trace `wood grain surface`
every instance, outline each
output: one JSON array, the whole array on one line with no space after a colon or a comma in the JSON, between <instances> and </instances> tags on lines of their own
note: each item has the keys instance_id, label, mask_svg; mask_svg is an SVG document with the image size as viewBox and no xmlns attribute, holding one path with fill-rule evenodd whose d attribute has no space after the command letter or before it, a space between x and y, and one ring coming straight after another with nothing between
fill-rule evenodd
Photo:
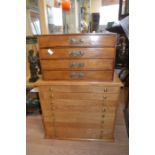
<instances>
[{"instance_id":1,"label":"wood grain surface","mask_svg":"<svg viewBox=\"0 0 155 155\"><path fill-rule=\"evenodd\" d=\"M43 71L43 79L46 80L57 80L61 81L59 80L76 81L74 80L79 81L83 81L81 80L88 81L112 81L113 77L113 71Z\"/></svg>"},{"instance_id":2,"label":"wood grain surface","mask_svg":"<svg viewBox=\"0 0 155 155\"><path fill-rule=\"evenodd\" d=\"M41 60L42 71L43 70L112 70L113 68L114 63L113 59L96 59L74 60L75 59L67 60L62 60L58 59L60 60Z\"/></svg>"},{"instance_id":3,"label":"wood grain surface","mask_svg":"<svg viewBox=\"0 0 155 155\"><path fill-rule=\"evenodd\" d=\"M64 48L62 48L58 47L60 48L56 48L40 49L39 53L40 51L40 59L74 59L72 58L77 59L86 59L90 58L94 59L99 58L114 58L115 56L115 48L68 48L70 47ZM48 51L50 49L53 53L50 54Z\"/></svg>"},{"instance_id":4,"label":"wood grain surface","mask_svg":"<svg viewBox=\"0 0 155 155\"><path fill-rule=\"evenodd\" d=\"M116 43L116 34L66 34L64 35L59 34L55 35L44 35L38 36L38 40L40 48L58 47L62 46L63 47L69 46L74 47L98 47L96 46L105 47L115 47ZM73 43L72 41L73 39Z\"/></svg>"},{"instance_id":5,"label":"wood grain surface","mask_svg":"<svg viewBox=\"0 0 155 155\"><path fill-rule=\"evenodd\" d=\"M27 123L26 138L27 142L26 149L27 155L56 155L85 155L104 155L102 154L109 155L128 155L129 153L129 145L124 118L123 109L123 104L119 104L119 107L117 111L116 124L116 126L114 132L115 141L113 142L109 142L96 140L90 141L83 141L81 140L77 141L78 137L75 142L75 140L63 140L49 139L45 139L44 131L44 127L42 121L42 119L40 115L27 116L27 120L26 118ZM68 124L60 124L64 127L70 125ZM121 98L121 103L125 102ZM97 130L94 134L96 137L95 133L98 134ZM76 127L76 124L72 124L73 126L75 125ZM93 124L93 125L95 129L95 124ZM82 123L81 126L83 126Z\"/></svg>"}]
</instances>

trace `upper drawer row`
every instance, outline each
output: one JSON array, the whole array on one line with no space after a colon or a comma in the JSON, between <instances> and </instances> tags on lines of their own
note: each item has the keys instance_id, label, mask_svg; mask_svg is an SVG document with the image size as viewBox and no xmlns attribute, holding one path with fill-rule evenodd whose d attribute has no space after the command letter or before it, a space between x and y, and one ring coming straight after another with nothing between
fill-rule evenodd
<instances>
[{"instance_id":1,"label":"upper drawer row","mask_svg":"<svg viewBox=\"0 0 155 155\"><path fill-rule=\"evenodd\" d=\"M114 58L115 56L115 48L50 48L46 49L40 49L40 59L63 59L78 58L76 59L81 58L79 59L88 58Z\"/></svg>"},{"instance_id":2,"label":"upper drawer row","mask_svg":"<svg viewBox=\"0 0 155 155\"><path fill-rule=\"evenodd\" d=\"M67 46L74 47L115 47L116 43L116 35L114 34L73 34L60 34L56 35L42 35L38 37L38 40L40 48L57 47L63 47Z\"/></svg>"}]
</instances>

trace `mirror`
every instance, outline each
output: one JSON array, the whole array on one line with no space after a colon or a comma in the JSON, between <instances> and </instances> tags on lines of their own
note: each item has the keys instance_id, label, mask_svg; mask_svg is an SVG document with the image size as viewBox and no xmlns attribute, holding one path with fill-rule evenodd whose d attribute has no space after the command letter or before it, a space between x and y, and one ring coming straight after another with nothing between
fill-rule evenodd
<instances>
[{"instance_id":1,"label":"mirror","mask_svg":"<svg viewBox=\"0 0 155 155\"><path fill-rule=\"evenodd\" d=\"M31 25L30 23L33 34L47 34L78 33L90 33L94 32L98 33L106 31L106 28L110 23L118 21L120 17L124 14L124 5L127 4L128 0L69 0L71 4L71 8L70 9L66 11L62 9L61 2L63 0L42 0L44 5L42 6L38 6L39 0L27 0L29 5L31 9L31 11L37 10L37 13L30 13L31 21L30 19ZM40 16L43 17L44 15L44 20L40 20ZM45 32L42 31L41 27L44 27L45 31ZM46 14L42 15L42 13L43 12ZM41 11L44 9L46 11ZM120 6L121 4L121 8L120 10ZM126 11L127 13L127 8Z\"/></svg>"},{"instance_id":2,"label":"mirror","mask_svg":"<svg viewBox=\"0 0 155 155\"><path fill-rule=\"evenodd\" d=\"M120 20L129 15L129 0L119 0L119 20Z\"/></svg>"}]
</instances>

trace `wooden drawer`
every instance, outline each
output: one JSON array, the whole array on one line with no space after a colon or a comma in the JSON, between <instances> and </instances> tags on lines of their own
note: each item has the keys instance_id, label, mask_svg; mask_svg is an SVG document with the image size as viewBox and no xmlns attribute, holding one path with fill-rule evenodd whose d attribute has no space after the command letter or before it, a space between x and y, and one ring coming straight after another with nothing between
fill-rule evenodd
<instances>
[{"instance_id":1,"label":"wooden drawer","mask_svg":"<svg viewBox=\"0 0 155 155\"><path fill-rule=\"evenodd\" d=\"M54 111L53 114L53 118L52 120L51 117L47 117L45 121L52 122L54 118L55 121L58 122L64 122L68 123L66 122L85 123L97 123L101 124L102 121L104 121L104 125L107 124L107 126L109 122L113 121L115 117L114 113L107 113L105 114L105 118L102 118L102 117L101 113L98 112L94 113L90 113L74 112L76 111L72 112L64 112Z\"/></svg>"},{"instance_id":2,"label":"wooden drawer","mask_svg":"<svg viewBox=\"0 0 155 155\"><path fill-rule=\"evenodd\" d=\"M73 112L77 113L75 112L84 113L102 113L102 109L104 109L104 112L107 113L114 113L116 109L116 106L110 106L108 105L104 106L104 103L100 104L101 105L96 106L97 102L96 100L96 104L92 104L90 108L88 104L84 104L84 100L82 105L82 101L78 100L80 101L76 100L76 102L78 102L77 104L73 104L73 102L72 100L72 104L68 104L67 99L66 102L60 102L63 100L59 101L61 100L55 100L57 101L52 101L52 103L50 103L53 108L54 112L66 112L68 113ZM62 104L60 103L64 103L64 105ZM87 102L89 101L87 100L86 100ZM81 106L80 104L81 102Z\"/></svg>"},{"instance_id":3,"label":"wooden drawer","mask_svg":"<svg viewBox=\"0 0 155 155\"><path fill-rule=\"evenodd\" d=\"M56 107L59 106L63 107L64 105L64 109L68 109L71 108L81 111L88 111L88 112L96 109L96 110L98 109L99 110L103 107L108 108L106 109L110 109L108 111L113 109L113 108L117 107L117 98L118 97L107 100L107 102L104 100L82 100L78 99L77 101L75 98L74 102L72 99L53 99L49 100L49 102L50 106L52 102ZM88 107L91 109L86 109ZM81 108L82 107L84 108Z\"/></svg>"},{"instance_id":4,"label":"wooden drawer","mask_svg":"<svg viewBox=\"0 0 155 155\"><path fill-rule=\"evenodd\" d=\"M80 85L54 85L44 86L40 86L39 88L42 92L47 93L50 91L55 92L76 92L87 93L85 92L90 93L118 93L119 95L120 89L121 88L114 86L104 86L95 84L91 85L92 84L86 85L82 85L78 84Z\"/></svg>"},{"instance_id":5,"label":"wooden drawer","mask_svg":"<svg viewBox=\"0 0 155 155\"><path fill-rule=\"evenodd\" d=\"M75 80L79 81L80 80L93 81L97 80L95 81L112 81L113 79L113 71L46 71L44 70L42 71L43 75L43 80L72 80L76 81Z\"/></svg>"},{"instance_id":6,"label":"wooden drawer","mask_svg":"<svg viewBox=\"0 0 155 155\"><path fill-rule=\"evenodd\" d=\"M58 92L52 92L50 93L49 94L49 95L44 94L44 98L47 99L66 99L81 100L104 100L117 101L117 100L119 96L119 94L111 94L95 93L76 93L72 92L74 93Z\"/></svg>"},{"instance_id":7,"label":"wooden drawer","mask_svg":"<svg viewBox=\"0 0 155 155\"><path fill-rule=\"evenodd\" d=\"M64 47L68 46L73 47L98 47L96 46L105 47L115 47L116 43L116 34L66 34L64 35L58 34L56 35L42 35L38 37L39 39L39 44L40 48L58 47L62 46Z\"/></svg>"},{"instance_id":8,"label":"wooden drawer","mask_svg":"<svg viewBox=\"0 0 155 155\"><path fill-rule=\"evenodd\" d=\"M73 59L69 60L41 60L41 65L43 70L112 70L114 66L114 60L112 59L90 59L76 60Z\"/></svg>"},{"instance_id":9,"label":"wooden drawer","mask_svg":"<svg viewBox=\"0 0 155 155\"><path fill-rule=\"evenodd\" d=\"M73 92L88 93L118 93L119 95L120 89L121 88L114 86L110 86L94 85L52 85L48 86L40 86L39 89L44 93L48 93L49 91L56 92Z\"/></svg>"},{"instance_id":10,"label":"wooden drawer","mask_svg":"<svg viewBox=\"0 0 155 155\"><path fill-rule=\"evenodd\" d=\"M72 59L72 58L77 59L94 58L92 59L99 58L114 58L115 56L115 48L50 48L52 49L48 48L50 49L40 49L40 56L39 54L41 60L42 59Z\"/></svg>"}]
</instances>

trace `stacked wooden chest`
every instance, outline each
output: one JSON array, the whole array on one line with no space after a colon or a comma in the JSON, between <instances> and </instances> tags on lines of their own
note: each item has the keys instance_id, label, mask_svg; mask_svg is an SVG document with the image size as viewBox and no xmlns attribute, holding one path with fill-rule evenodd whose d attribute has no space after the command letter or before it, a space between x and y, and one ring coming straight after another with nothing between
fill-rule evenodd
<instances>
[{"instance_id":1,"label":"stacked wooden chest","mask_svg":"<svg viewBox=\"0 0 155 155\"><path fill-rule=\"evenodd\" d=\"M121 83L114 75L115 52L116 38L116 34L65 34L61 35L43 35L39 36L40 58L43 77L38 83L40 94L41 105L46 136L47 138L66 139L91 139L112 140L114 137L114 128L116 112L118 102Z\"/></svg>"}]
</instances>

